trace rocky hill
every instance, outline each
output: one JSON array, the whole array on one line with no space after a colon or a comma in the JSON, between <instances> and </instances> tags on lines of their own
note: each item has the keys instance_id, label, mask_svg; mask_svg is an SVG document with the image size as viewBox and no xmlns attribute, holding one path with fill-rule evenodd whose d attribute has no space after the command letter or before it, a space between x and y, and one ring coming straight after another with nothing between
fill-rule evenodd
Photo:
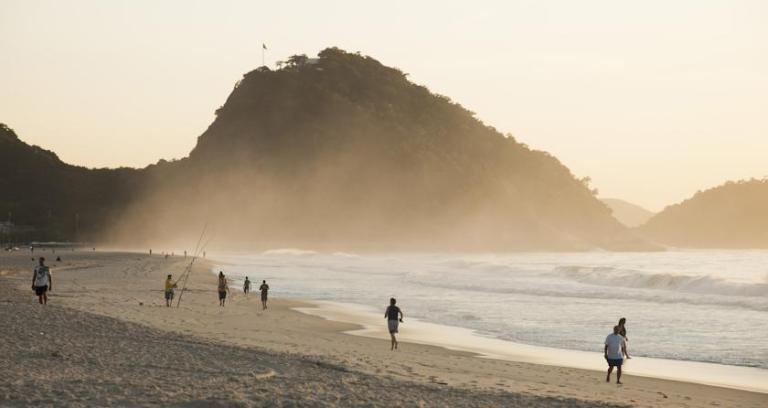
<instances>
[{"instance_id":1,"label":"rocky hill","mask_svg":"<svg viewBox=\"0 0 768 408\"><path fill-rule=\"evenodd\" d=\"M329 47L315 59L294 55L279 71L263 67L243 75L209 127L201 136L188 158L173 162L162 162L137 172L140 182L123 182L121 178L134 176L121 170L103 177L107 185L119 180L130 188L112 193L100 186L93 194L128 197L121 201L119 214L107 227L104 237L115 242L183 239L193 242L205 222L216 232L218 243L269 247L300 246L367 249L502 250L551 249L641 249L650 247L611 217L610 210L594 196L593 191L550 154L532 149L482 123L463 107L412 82L398 69L387 67L372 58Z\"/></svg>"}]
</instances>

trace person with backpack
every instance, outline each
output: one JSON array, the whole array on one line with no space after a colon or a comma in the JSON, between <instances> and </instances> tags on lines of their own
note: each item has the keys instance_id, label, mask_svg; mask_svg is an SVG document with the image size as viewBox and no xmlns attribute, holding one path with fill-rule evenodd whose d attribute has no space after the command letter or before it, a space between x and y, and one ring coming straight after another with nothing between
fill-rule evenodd
<instances>
[{"instance_id":1,"label":"person with backpack","mask_svg":"<svg viewBox=\"0 0 768 408\"><path fill-rule=\"evenodd\" d=\"M52 289L52 278L49 267L45 265L45 257L39 257L39 264L34 269L32 283L32 287L39 299L39 303L42 305L46 305L48 300L47 296L47 292Z\"/></svg>"}]
</instances>

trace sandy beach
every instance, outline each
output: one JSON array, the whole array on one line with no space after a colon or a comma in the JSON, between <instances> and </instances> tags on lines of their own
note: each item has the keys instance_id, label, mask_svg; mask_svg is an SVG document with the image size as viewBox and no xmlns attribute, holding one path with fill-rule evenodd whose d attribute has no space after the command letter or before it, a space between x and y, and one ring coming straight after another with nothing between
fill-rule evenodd
<instances>
[{"instance_id":1,"label":"sandy beach","mask_svg":"<svg viewBox=\"0 0 768 408\"><path fill-rule=\"evenodd\" d=\"M178 256L168 259L148 254L58 251L64 262L49 262L55 283L48 307L39 306L29 286L34 262L28 252L0 254L0 295L4 330L0 336L0 378L0 405L5 406L511 406L552 407L604 406L673 407L763 407L768 405L768 394L651 378L625 375L622 386L605 383L603 372L483 358L430 345L402 343L398 352L390 352L388 339L353 336L343 332L359 328L300 313L293 309L314 307L310 302L273 298L267 311L261 311L258 292L247 296L233 289L224 308L218 307L211 264L201 260L195 264L180 307L166 308L161 287L168 272L178 277L191 260ZM55 259L50 252L34 253Z\"/></svg>"}]
</instances>

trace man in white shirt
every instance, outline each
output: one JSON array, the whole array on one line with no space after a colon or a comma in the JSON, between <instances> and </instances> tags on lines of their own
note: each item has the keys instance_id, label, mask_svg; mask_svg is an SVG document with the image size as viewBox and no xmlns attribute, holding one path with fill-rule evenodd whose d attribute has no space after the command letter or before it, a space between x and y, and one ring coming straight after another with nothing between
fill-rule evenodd
<instances>
[{"instance_id":1,"label":"man in white shirt","mask_svg":"<svg viewBox=\"0 0 768 408\"><path fill-rule=\"evenodd\" d=\"M52 289L52 279L49 268L45 264L45 259L42 257L39 258L39 265L35 267L32 280L32 287L39 299L39 304L47 304L47 292Z\"/></svg>"},{"instance_id":2,"label":"man in white shirt","mask_svg":"<svg viewBox=\"0 0 768 408\"><path fill-rule=\"evenodd\" d=\"M613 334L608 335L605 342L604 354L609 366L607 373L606 382L610 382L610 377L614 367L617 367L617 384L622 384L620 380L622 372L623 356L626 355L626 343L624 338L619 333L619 326L614 326L613 330Z\"/></svg>"}]
</instances>

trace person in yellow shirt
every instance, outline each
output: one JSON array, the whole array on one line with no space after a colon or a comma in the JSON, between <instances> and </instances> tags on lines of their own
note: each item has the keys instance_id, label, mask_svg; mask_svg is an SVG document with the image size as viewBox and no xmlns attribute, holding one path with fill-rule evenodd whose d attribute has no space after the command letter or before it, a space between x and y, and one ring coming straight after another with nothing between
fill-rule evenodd
<instances>
[{"instance_id":1,"label":"person in yellow shirt","mask_svg":"<svg viewBox=\"0 0 768 408\"><path fill-rule=\"evenodd\" d=\"M172 281L172 274L168 274L165 283L165 294L166 306L170 308L174 295L174 290L178 285Z\"/></svg>"}]
</instances>

